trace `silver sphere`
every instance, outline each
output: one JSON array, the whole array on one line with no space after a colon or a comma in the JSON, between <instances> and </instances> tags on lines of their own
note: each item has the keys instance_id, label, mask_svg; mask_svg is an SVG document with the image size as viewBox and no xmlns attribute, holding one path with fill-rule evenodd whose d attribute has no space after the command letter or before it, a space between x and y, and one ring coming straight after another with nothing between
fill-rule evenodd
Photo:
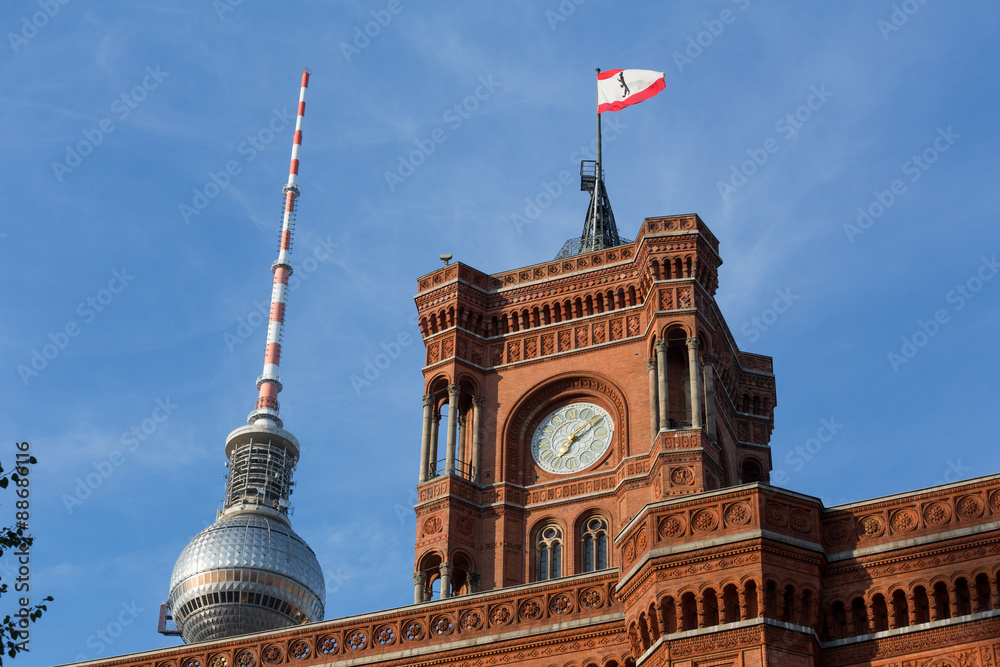
<instances>
[{"instance_id":1,"label":"silver sphere","mask_svg":"<svg viewBox=\"0 0 1000 667\"><path fill-rule=\"evenodd\" d=\"M216 640L322 620L324 611L325 584L321 568L313 551L286 523L259 511L247 511L224 516L198 534L181 553L173 570L168 601L176 624L186 643Z\"/></svg>"}]
</instances>

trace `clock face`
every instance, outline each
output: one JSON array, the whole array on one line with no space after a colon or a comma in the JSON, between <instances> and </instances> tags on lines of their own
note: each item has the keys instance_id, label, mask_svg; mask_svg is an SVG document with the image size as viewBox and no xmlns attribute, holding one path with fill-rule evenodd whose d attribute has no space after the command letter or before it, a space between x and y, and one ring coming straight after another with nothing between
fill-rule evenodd
<instances>
[{"instance_id":1,"label":"clock face","mask_svg":"<svg viewBox=\"0 0 1000 667\"><path fill-rule=\"evenodd\" d=\"M560 407L546 416L537 428L532 439L532 454L539 466L550 473L567 474L586 469L598 461L609 448L614 432L614 424L608 412L599 406L588 402L577 402Z\"/></svg>"}]
</instances>

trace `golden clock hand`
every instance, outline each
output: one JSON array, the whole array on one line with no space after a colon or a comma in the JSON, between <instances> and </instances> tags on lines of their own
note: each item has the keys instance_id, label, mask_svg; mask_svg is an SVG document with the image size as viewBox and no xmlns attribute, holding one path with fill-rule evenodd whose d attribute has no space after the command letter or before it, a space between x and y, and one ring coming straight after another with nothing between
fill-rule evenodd
<instances>
[{"instance_id":1,"label":"golden clock hand","mask_svg":"<svg viewBox=\"0 0 1000 667\"><path fill-rule=\"evenodd\" d=\"M603 418L602 415L597 415L584 424L568 437L567 441L560 448L557 458L560 458L569 451L571 444L580 433L593 424Z\"/></svg>"}]
</instances>

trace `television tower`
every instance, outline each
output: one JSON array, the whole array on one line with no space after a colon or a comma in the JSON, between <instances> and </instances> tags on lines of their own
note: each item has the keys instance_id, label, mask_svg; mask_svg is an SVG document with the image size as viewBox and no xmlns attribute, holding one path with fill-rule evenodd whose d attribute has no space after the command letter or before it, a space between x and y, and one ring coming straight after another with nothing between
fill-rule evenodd
<instances>
[{"instance_id":1,"label":"television tower","mask_svg":"<svg viewBox=\"0 0 1000 667\"><path fill-rule=\"evenodd\" d=\"M283 428L277 397L282 388L279 369L288 280L292 272L290 257L296 201L300 191L297 185L305 101L310 72L303 71L288 183L282 188L285 201L278 258L272 265L273 283L263 373L257 378L258 399L244 426L229 433L226 444L229 472L223 508L215 522L195 536L178 558L172 574L167 605L179 632L187 643L216 640L322 620L324 612L325 584L321 568L313 551L291 528L288 516L293 472L301 452L296 438Z\"/></svg>"}]
</instances>

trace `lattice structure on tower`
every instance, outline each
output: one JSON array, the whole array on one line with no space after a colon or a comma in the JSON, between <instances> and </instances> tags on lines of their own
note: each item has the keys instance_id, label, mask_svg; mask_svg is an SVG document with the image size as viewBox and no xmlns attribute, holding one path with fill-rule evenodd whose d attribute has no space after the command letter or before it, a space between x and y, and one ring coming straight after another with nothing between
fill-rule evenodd
<instances>
[{"instance_id":1,"label":"lattice structure on tower","mask_svg":"<svg viewBox=\"0 0 1000 667\"><path fill-rule=\"evenodd\" d=\"M631 239L620 238L604 182L603 170L597 161L585 160L581 162L581 190L591 194L584 227L581 236L568 239L554 259L562 259L580 254L632 243Z\"/></svg>"}]
</instances>

